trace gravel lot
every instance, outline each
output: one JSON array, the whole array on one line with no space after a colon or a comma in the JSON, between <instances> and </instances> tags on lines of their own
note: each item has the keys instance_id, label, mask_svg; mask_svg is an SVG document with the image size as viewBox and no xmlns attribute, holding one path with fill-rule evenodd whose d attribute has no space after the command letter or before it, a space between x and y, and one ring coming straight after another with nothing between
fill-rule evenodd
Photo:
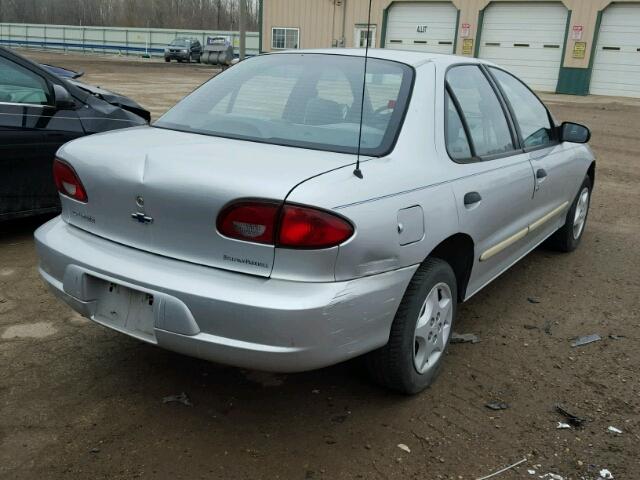
<instances>
[{"instance_id":1,"label":"gravel lot","mask_svg":"<svg viewBox=\"0 0 640 480\"><path fill-rule=\"evenodd\" d=\"M638 126L640 101L598 97L578 98L547 95L556 117L585 123L593 129L592 145L599 162L591 215L581 247L571 255L560 255L541 247L460 308L457 331L478 334L481 343L452 345L441 377L429 391L414 397L401 397L370 385L356 361L315 372L292 375L274 375L220 366L148 346L87 321L53 298L38 277L32 234L43 218L0 225L0 478L15 479L109 478L210 479L331 479L354 478L475 479L525 458L526 462L496 478L521 479L553 472L567 479L597 479L599 470L607 467L617 479L640 479L640 242L640 179ZM209 67L123 58L28 51L29 58L87 72L83 80L132 96L157 115L216 72ZM558 403L588 420L583 429L556 429L557 423L565 419L553 410ZM604 340L579 348L570 348L573 336L599 333ZM193 406L162 402L163 397L186 392ZM497 400L509 403L508 410L490 411L484 404ZM609 425L622 430L622 435L608 432ZM397 446L407 444L410 454Z\"/></svg>"}]
</instances>

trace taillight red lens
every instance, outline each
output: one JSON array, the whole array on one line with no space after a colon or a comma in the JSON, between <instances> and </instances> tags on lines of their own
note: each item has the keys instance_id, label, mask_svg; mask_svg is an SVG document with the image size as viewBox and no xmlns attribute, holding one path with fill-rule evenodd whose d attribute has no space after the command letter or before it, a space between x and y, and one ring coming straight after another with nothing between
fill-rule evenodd
<instances>
[{"instance_id":1,"label":"taillight red lens","mask_svg":"<svg viewBox=\"0 0 640 480\"><path fill-rule=\"evenodd\" d=\"M228 237L251 242L268 244L286 248L311 249L329 248L341 244L352 236L354 232L353 226L346 220L329 212L309 207L285 204L283 207L279 202L255 200L232 203L222 210L217 220L217 228L220 233Z\"/></svg>"},{"instance_id":2,"label":"taillight red lens","mask_svg":"<svg viewBox=\"0 0 640 480\"><path fill-rule=\"evenodd\" d=\"M328 212L311 208L294 205L284 205L281 217L277 245L289 248L301 248L316 249L333 247L345 241L353 235L353 226L342 218Z\"/></svg>"},{"instance_id":3,"label":"taillight red lens","mask_svg":"<svg viewBox=\"0 0 640 480\"><path fill-rule=\"evenodd\" d=\"M84 203L88 200L86 192L79 178L76 173L70 165L56 158L53 165L53 174L55 183L59 192L64 195Z\"/></svg>"},{"instance_id":4,"label":"taillight red lens","mask_svg":"<svg viewBox=\"0 0 640 480\"><path fill-rule=\"evenodd\" d=\"M244 201L232 204L225 208L220 214L217 221L217 227L219 232L228 237L253 242L260 243L273 244L275 237L274 232L277 219L277 215L280 208L280 203L257 201Z\"/></svg>"}]
</instances>

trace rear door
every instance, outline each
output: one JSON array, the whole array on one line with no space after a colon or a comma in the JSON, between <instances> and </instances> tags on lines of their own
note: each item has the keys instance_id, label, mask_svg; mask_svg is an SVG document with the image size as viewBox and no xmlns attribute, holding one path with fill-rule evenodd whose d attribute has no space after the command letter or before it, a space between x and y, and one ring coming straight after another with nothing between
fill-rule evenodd
<instances>
[{"instance_id":1,"label":"rear door","mask_svg":"<svg viewBox=\"0 0 640 480\"><path fill-rule=\"evenodd\" d=\"M531 242L539 242L555 231L563 222L571 200L575 194L580 180L579 163L572 161L572 145L562 145L557 138L557 133L552 117L544 105L524 83L506 71L489 66L489 70L499 86L512 114L524 152L528 155L535 175L535 187L531 209L533 217L529 233Z\"/></svg>"},{"instance_id":2,"label":"rear door","mask_svg":"<svg viewBox=\"0 0 640 480\"><path fill-rule=\"evenodd\" d=\"M461 229L472 237L475 245L475 263L468 288L468 296L474 293L517 260L527 251L527 236L534 185L533 173L527 154L520 149L519 142L505 104L501 100L489 78L478 65L459 65L450 69L446 75L445 130L445 139L449 156L454 162L452 169L456 174L453 186Z\"/></svg>"}]
</instances>

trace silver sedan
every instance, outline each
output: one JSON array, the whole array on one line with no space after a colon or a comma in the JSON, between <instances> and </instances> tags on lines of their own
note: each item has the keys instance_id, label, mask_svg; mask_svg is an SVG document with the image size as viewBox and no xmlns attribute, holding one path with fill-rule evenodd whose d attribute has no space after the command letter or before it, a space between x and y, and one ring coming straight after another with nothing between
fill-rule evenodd
<instances>
[{"instance_id":1,"label":"silver sedan","mask_svg":"<svg viewBox=\"0 0 640 480\"><path fill-rule=\"evenodd\" d=\"M577 247L584 232L595 175L595 158L587 145L590 130L575 123L558 124L538 97L514 75L495 65L475 59L410 52L371 50L364 80L364 51L331 49L263 55L244 61L201 86L152 125L78 139L61 147L54 167L63 208L62 215L36 230L41 275L55 295L97 323L161 347L210 360L253 369L290 372L319 368L365 354L373 377L385 386L407 393L419 392L434 380L455 324L456 308L542 242L569 253Z\"/></svg>"}]
</instances>

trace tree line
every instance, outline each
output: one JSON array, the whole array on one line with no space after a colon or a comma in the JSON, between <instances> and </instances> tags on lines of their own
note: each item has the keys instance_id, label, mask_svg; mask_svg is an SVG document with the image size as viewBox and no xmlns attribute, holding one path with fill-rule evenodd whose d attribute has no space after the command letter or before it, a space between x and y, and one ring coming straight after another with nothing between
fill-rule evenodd
<instances>
[{"instance_id":1,"label":"tree line","mask_svg":"<svg viewBox=\"0 0 640 480\"><path fill-rule=\"evenodd\" d=\"M84 26L104 26L191 29L206 30L239 30L239 0L0 0L0 22L77 25ZM258 31L258 0L245 0L247 4L247 16L246 23L248 31Z\"/></svg>"}]
</instances>

